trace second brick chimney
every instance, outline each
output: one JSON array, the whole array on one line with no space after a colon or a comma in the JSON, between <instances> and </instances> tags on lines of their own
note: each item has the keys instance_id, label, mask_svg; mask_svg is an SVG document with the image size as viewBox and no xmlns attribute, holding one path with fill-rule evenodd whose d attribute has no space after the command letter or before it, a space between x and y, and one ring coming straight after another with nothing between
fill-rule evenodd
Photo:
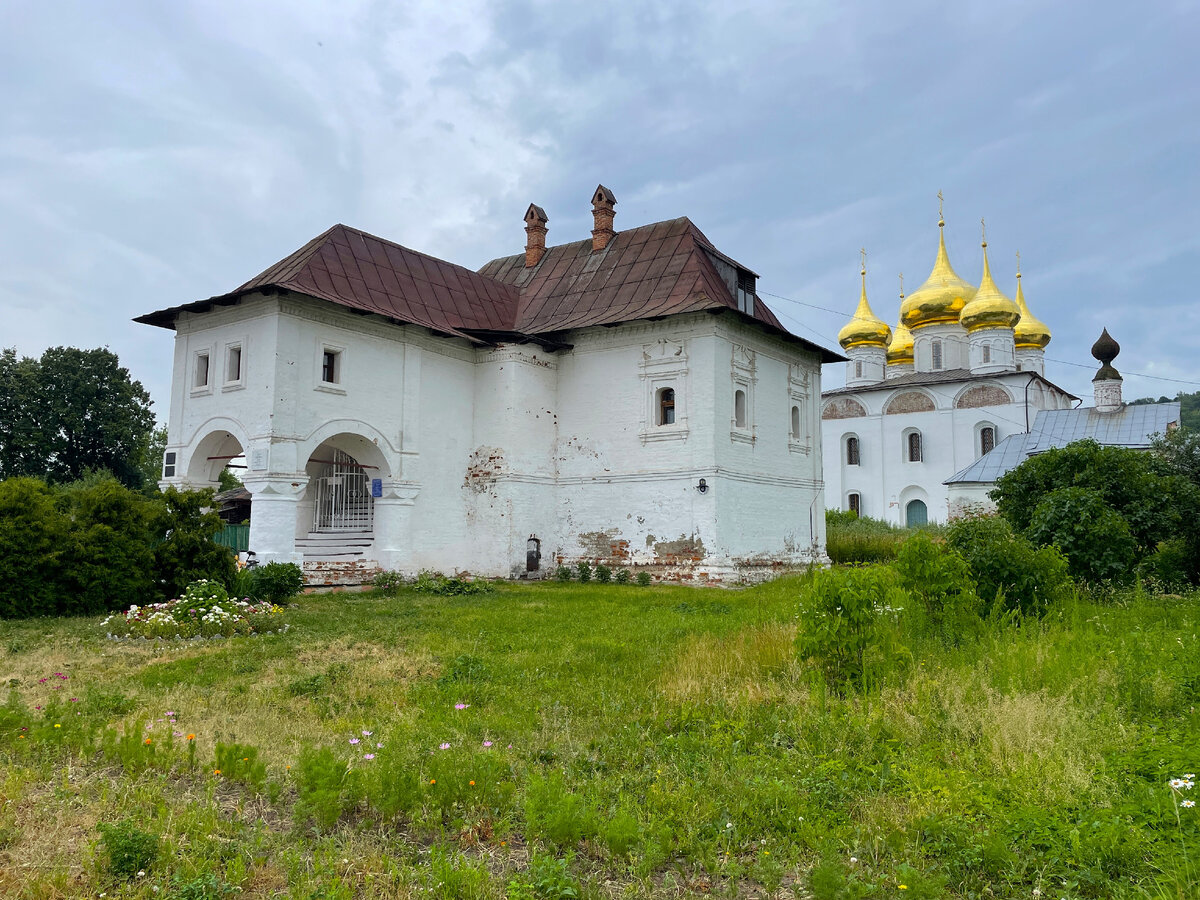
<instances>
[{"instance_id":1,"label":"second brick chimney","mask_svg":"<svg viewBox=\"0 0 1200 900\"><path fill-rule=\"evenodd\" d=\"M610 190L601 184L597 188L592 198L594 222L593 237L593 252L603 250L615 235L612 225L615 214L615 197Z\"/></svg>"},{"instance_id":2,"label":"second brick chimney","mask_svg":"<svg viewBox=\"0 0 1200 900\"><path fill-rule=\"evenodd\" d=\"M547 216L543 208L531 203L524 217L527 238L525 267L534 267L546 253Z\"/></svg>"}]
</instances>

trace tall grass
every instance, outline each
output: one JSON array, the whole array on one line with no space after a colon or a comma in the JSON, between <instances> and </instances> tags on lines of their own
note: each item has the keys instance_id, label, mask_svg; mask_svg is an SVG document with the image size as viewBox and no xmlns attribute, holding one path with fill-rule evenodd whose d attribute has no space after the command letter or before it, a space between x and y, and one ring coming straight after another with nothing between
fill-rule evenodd
<instances>
[{"instance_id":1,"label":"tall grass","mask_svg":"<svg viewBox=\"0 0 1200 900\"><path fill-rule=\"evenodd\" d=\"M858 516L854 513L826 510L826 549L831 560L837 564L889 562L895 558L902 542L917 530L889 524L881 520ZM942 526L930 525L918 529L936 533L942 532Z\"/></svg>"}]
</instances>

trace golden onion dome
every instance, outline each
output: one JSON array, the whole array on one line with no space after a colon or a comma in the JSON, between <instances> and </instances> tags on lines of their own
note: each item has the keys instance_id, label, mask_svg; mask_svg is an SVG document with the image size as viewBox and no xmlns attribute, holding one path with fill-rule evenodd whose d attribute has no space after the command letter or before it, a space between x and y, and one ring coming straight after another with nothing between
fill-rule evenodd
<instances>
[{"instance_id":1,"label":"golden onion dome","mask_svg":"<svg viewBox=\"0 0 1200 900\"><path fill-rule=\"evenodd\" d=\"M998 288L991 274L987 254L987 243L985 238L981 245L983 249L983 272L980 285L974 297L963 307L960 317L960 323L971 333L986 328L1014 327L1022 315L1017 305Z\"/></svg>"},{"instance_id":2,"label":"golden onion dome","mask_svg":"<svg viewBox=\"0 0 1200 900\"><path fill-rule=\"evenodd\" d=\"M838 341L844 349L861 346L868 346L886 348L891 336L891 328L874 314L868 302L865 284L865 265L861 272L862 284L860 299L856 310L851 319L838 333Z\"/></svg>"},{"instance_id":3,"label":"golden onion dome","mask_svg":"<svg viewBox=\"0 0 1200 900\"><path fill-rule=\"evenodd\" d=\"M901 321L892 332L892 338L887 350L887 365L915 364L913 334Z\"/></svg>"},{"instance_id":4,"label":"golden onion dome","mask_svg":"<svg viewBox=\"0 0 1200 900\"><path fill-rule=\"evenodd\" d=\"M1021 273L1017 271L1017 287L1015 301L1020 313L1020 318L1014 329L1015 345L1016 349L1043 349L1050 341L1052 336L1048 327L1031 314L1024 297L1021 281Z\"/></svg>"},{"instance_id":5,"label":"golden onion dome","mask_svg":"<svg viewBox=\"0 0 1200 900\"><path fill-rule=\"evenodd\" d=\"M944 241L944 220L939 219L939 249L933 270L925 282L905 300L901 307L901 323L911 330L929 325L958 322L963 308L975 296L976 288L957 275L950 264Z\"/></svg>"}]
</instances>

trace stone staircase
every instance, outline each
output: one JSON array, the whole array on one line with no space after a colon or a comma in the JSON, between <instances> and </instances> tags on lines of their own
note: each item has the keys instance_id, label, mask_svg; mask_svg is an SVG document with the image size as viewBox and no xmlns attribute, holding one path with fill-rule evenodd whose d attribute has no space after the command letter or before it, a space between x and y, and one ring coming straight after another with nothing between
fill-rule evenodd
<instances>
[{"instance_id":1,"label":"stone staircase","mask_svg":"<svg viewBox=\"0 0 1200 900\"><path fill-rule=\"evenodd\" d=\"M370 558L373 541L373 533L365 531L340 531L336 532L311 532L307 536L296 541L297 549L305 556L302 566L306 583L310 586L345 586L367 584L380 570L377 562Z\"/></svg>"}]
</instances>

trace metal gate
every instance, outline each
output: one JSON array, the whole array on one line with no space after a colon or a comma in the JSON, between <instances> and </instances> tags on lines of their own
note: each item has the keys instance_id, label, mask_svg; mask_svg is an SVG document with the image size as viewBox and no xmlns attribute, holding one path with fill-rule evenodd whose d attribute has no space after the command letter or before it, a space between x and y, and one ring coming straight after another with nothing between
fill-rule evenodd
<instances>
[{"instance_id":1,"label":"metal gate","mask_svg":"<svg viewBox=\"0 0 1200 900\"><path fill-rule=\"evenodd\" d=\"M370 488L370 481L364 468L343 451L334 449L332 460L321 460L324 464L314 480L316 490L314 508L313 532L360 531L371 531L373 524L373 499Z\"/></svg>"}]
</instances>

